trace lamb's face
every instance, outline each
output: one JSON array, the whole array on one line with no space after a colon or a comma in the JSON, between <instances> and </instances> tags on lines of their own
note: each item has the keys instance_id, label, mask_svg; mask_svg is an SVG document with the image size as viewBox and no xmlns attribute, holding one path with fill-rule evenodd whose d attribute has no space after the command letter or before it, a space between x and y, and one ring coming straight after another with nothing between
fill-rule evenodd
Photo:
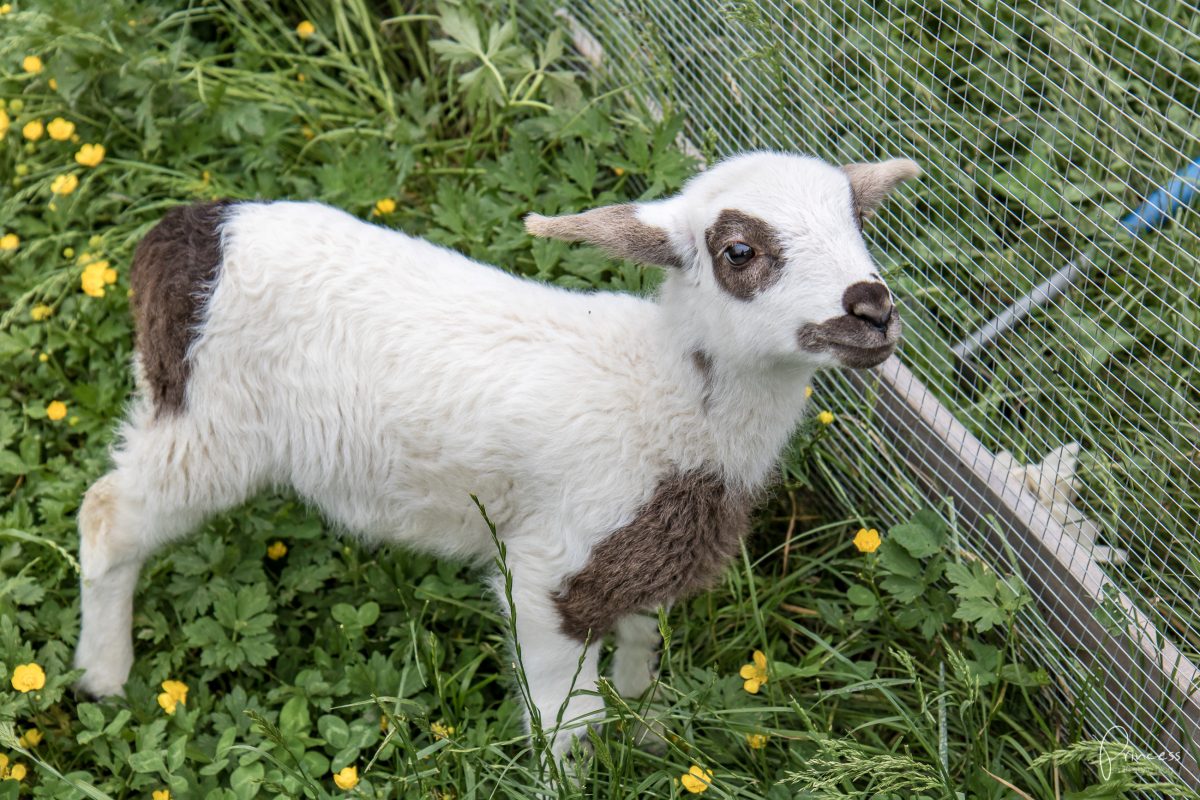
<instances>
[{"instance_id":1,"label":"lamb's face","mask_svg":"<svg viewBox=\"0 0 1200 800\"><path fill-rule=\"evenodd\" d=\"M890 294L864 244L860 227L896 185L921 173L916 164L906 160L835 167L813 158L775 153L753 153L728 160L693 178L679 195L662 201L608 207L561 218L528 217L527 228L535 234L596 244L619 256L669 267L662 300L690 329L699 331L705 350L745 362L786 363L864 368L883 362L897 346L901 325Z\"/></svg>"},{"instance_id":2,"label":"lamb's face","mask_svg":"<svg viewBox=\"0 0 1200 800\"><path fill-rule=\"evenodd\" d=\"M898 161L839 168L811 158L759 152L724 162L690 182L680 197L686 209L686 228L694 263L671 280L690 284L694 311L705 314L715 340L728 342L736 352L767 358L860 368L877 365L891 354L899 341L901 323L890 293L863 241L861 225L891 188L920 171L911 161ZM650 222L653 206L640 216Z\"/></svg>"}]
</instances>

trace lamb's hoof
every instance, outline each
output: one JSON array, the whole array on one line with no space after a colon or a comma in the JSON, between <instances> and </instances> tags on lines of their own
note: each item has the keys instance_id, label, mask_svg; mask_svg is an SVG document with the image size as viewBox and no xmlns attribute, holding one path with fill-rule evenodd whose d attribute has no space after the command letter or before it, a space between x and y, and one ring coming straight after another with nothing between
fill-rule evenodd
<instances>
[{"instance_id":1,"label":"lamb's hoof","mask_svg":"<svg viewBox=\"0 0 1200 800\"><path fill-rule=\"evenodd\" d=\"M660 757L667 755L668 747L666 739L666 730L662 723L654 719L648 719L643 722L636 722L633 734L633 743L639 749L649 754Z\"/></svg>"},{"instance_id":2,"label":"lamb's hoof","mask_svg":"<svg viewBox=\"0 0 1200 800\"><path fill-rule=\"evenodd\" d=\"M75 693L91 700L101 700L108 698L124 696L124 684L126 679L104 674L94 669L88 669L84 674L73 686Z\"/></svg>"},{"instance_id":3,"label":"lamb's hoof","mask_svg":"<svg viewBox=\"0 0 1200 800\"><path fill-rule=\"evenodd\" d=\"M589 732L595 731L598 735L601 731L601 723L592 723L584 727L561 732L556 736L552 746L552 752L557 760L562 763L586 764L594 754L594 746Z\"/></svg>"}]
</instances>

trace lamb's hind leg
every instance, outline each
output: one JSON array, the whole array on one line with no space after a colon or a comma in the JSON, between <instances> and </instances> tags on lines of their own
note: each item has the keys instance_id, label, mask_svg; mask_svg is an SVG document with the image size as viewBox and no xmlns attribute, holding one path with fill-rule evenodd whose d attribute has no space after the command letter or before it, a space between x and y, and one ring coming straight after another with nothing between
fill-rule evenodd
<instances>
[{"instance_id":1,"label":"lamb's hind leg","mask_svg":"<svg viewBox=\"0 0 1200 800\"><path fill-rule=\"evenodd\" d=\"M145 503L120 471L112 471L97 481L86 492L79 514L81 575L81 629L75 657L75 666L86 670L78 688L94 696L120 694L133 662L132 636L131 632L133 595L141 565L153 548L153 541L160 537L151 533L159 526L147 516Z\"/></svg>"},{"instance_id":2,"label":"lamb's hind leg","mask_svg":"<svg viewBox=\"0 0 1200 800\"><path fill-rule=\"evenodd\" d=\"M94 696L121 694L133 662L132 629L133 596L141 564L159 547L192 531L207 515L239 503L245 494L222 486L211 460L212 447L199 445L175 420L154 420L142 427L132 426L127 430L125 446L115 454L118 467L95 482L86 493L79 513L81 577L81 628L74 664L85 671L78 688Z\"/></svg>"}]
</instances>

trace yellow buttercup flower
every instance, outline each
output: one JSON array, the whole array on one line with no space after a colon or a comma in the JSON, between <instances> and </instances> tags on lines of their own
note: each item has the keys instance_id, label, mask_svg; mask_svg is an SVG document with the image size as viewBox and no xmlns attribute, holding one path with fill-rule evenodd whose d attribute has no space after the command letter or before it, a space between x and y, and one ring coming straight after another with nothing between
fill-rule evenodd
<instances>
[{"instance_id":1,"label":"yellow buttercup flower","mask_svg":"<svg viewBox=\"0 0 1200 800\"><path fill-rule=\"evenodd\" d=\"M58 91L58 81L54 78L50 78L48 82L49 88L53 91Z\"/></svg>"},{"instance_id":2,"label":"yellow buttercup flower","mask_svg":"<svg viewBox=\"0 0 1200 800\"><path fill-rule=\"evenodd\" d=\"M22 134L24 138L30 141L37 141L43 136L45 129L43 123L39 120L32 120L24 125L22 129Z\"/></svg>"},{"instance_id":3,"label":"yellow buttercup flower","mask_svg":"<svg viewBox=\"0 0 1200 800\"><path fill-rule=\"evenodd\" d=\"M704 769L697 765L692 765L688 772L683 775L679 780L684 789L690 793L701 793L705 791L710 787L713 777L713 771Z\"/></svg>"},{"instance_id":4,"label":"yellow buttercup flower","mask_svg":"<svg viewBox=\"0 0 1200 800\"><path fill-rule=\"evenodd\" d=\"M96 167L103 161L106 153L105 147L101 144L84 144L75 155L75 161L81 165L87 167Z\"/></svg>"},{"instance_id":5,"label":"yellow buttercup flower","mask_svg":"<svg viewBox=\"0 0 1200 800\"><path fill-rule=\"evenodd\" d=\"M284 557L288 551L286 544L281 541L277 540L270 545L267 549L267 556L272 560L278 560Z\"/></svg>"},{"instance_id":6,"label":"yellow buttercup flower","mask_svg":"<svg viewBox=\"0 0 1200 800\"><path fill-rule=\"evenodd\" d=\"M152 800L171 800L171 794L169 789L165 789L154 790L152 793Z\"/></svg>"},{"instance_id":7,"label":"yellow buttercup flower","mask_svg":"<svg viewBox=\"0 0 1200 800\"><path fill-rule=\"evenodd\" d=\"M310 20L303 20L297 25L295 30L297 35L300 39L305 40L314 35L316 31L315 25Z\"/></svg>"},{"instance_id":8,"label":"yellow buttercup flower","mask_svg":"<svg viewBox=\"0 0 1200 800\"><path fill-rule=\"evenodd\" d=\"M430 728L431 732L436 740L445 739L451 737L455 732L455 728L445 724L440 720L431 724Z\"/></svg>"},{"instance_id":9,"label":"yellow buttercup flower","mask_svg":"<svg viewBox=\"0 0 1200 800\"><path fill-rule=\"evenodd\" d=\"M19 782L25 778L27 774L27 769L24 764L16 763L9 769L8 777Z\"/></svg>"},{"instance_id":10,"label":"yellow buttercup flower","mask_svg":"<svg viewBox=\"0 0 1200 800\"><path fill-rule=\"evenodd\" d=\"M811 398L814 392L813 386L806 386L804 390L804 395L805 399Z\"/></svg>"},{"instance_id":11,"label":"yellow buttercup flower","mask_svg":"<svg viewBox=\"0 0 1200 800\"><path fill-rule=\"evenodd\" d=\"M49 359L49 354L45 352L41 352L38 357L39 362L46 363Z\"/></svg>"},{"instance_id":12,"label":"yellow buttercup flower","mask_svg":"<svg viewBox=\"0 0 1200 800\"><path fill-rule=\"evenodd\" d=\"M44 304L37 304L30 311L30 316L33 321L39 322L44 320L51 316L53 312L53 308L51 306Z\"/></svg>"},{"instance_id":13,"label":"yellow buttercup flower","mask_svg":"<svg viewBox=\"0 0 1200 800\"><path fill-rule=\"evenodd\" d=\"M7 112L0 108L0 141L4 138L11 124L11 120Z\"/></svg>"},{"instance_id":14,"label":"yellow buttercup flower","mask_svg":"<svg viewBox=\"0 0 1200 800\"><path fill-rule=\"evenodd\" d=\"M47 125L47 131L51 138L57 141L65 141L71 138L75 132L75 124L61 117L57 117Z\"/></svg>"},{"instance_id":15,"label":"yellow buttercup flower","mask_svg":"<svg viewBox=\"0 0 1200 800\"><path fill-rule=\"evenodd\" d=\"M832 412L826 410L820 412L817 416L818 421L823 425L829 425L833 423L835 418Z\"/></svg>"},{"instance_id":16,"label":"yellow buttercup flower","mask_svg":"<svg viewBox=\"0 0 1200 800\"><path fill-rule=\"evenodd\" d=\"M116 278L115 270L111 270L107 261L102 260L89 263L84 269L81 275L81 287L85 294L94 297L103 297L105 293L105 284L114 282ZM107 274L110 270L112 274L113 281L107 281Z\"/></svg>"},{"instance_id":17,"label":"yellow buttercup flower","mask_svg":"<svg viewBox=\"0 0 1200 800\"><path fill-rule=\"evenodd\" d=\"M747 734L746 739L748 746L752 749L757 750L765 748L769 737L764 734Z\"/></svg>"},{"instance_id":18,"label":"yellow buttercup flower","mask_svg":"<svg viewBox=\"0 0 1200 800\"><path fill-rule=\"evenodd\" d=\"M16 250L20 244L20 238L14 233L8 233L1 237L0 238L0 250L7 251Z\"/></svg>"},{"instance_id":19,"label":"yellow buttercup flower","mask_svg":"<svg viewBox=\"0 0 1200 800\"><path fill-rule=\"evenodd\" d=\"M0 6L0 15L6 15L12 12L12 5L9 3L5 3Z\"/></svg>"},{"instance_id":20,"label":"yellow buttercup flower","mask_svg":"<svg viewBox=\"0 0 1200 800\"><path fill-rule=\"evenodd\" d=\"M744 680L744 689L748 692L754 694L758 692L760 687L768 682L767 659L763 651L755 650L752 655L752 663L744 665L739 673Z\"/></svg>"},{"instance_id":21,"label":"yellow buttercup flower","mask_svg":"<svg viewBox=\"0 0 1200 800\"><path fill-rule=\"evenodd\" d=\"M12 672L11 683L14 689L23 693L43 689L46 678L43 668L36 663L32 662L16 666ZM62 406L64 416L66 406ZM47 407L47 414L51 413Z\"/></svg>"},{"instance_id":22,"label":"yellow buttercup flower","mask_svg":"<svg viewBox=\"0 0 1200 800\"><path fill-rule=\"evenodd\" d=\"M81 287L83 292L89 296L98 298L104 296L105 292L103 281L103 275L92 272L85 271L81 277Z\"/></svg>"},{"instance_id":23,"label":"yellow buttercup flower","mask_svg":"<svg viewBox=\"0 0 1200 800\"><path fill-rule=\"evenodd\" d=\"M161 708L169 715L174 714L179 704L186 704L188 689L187 685L182 682L173 680L162 681L161 687L164 691L157 696L157 701Z\"/></svg>"},{"instance_id":24,"label":"yellow buttercup flower","mask_svg":"<svg viewBox=\"0 0 1200 800\"><path fill-rule=\"evenodd\" d=\"M18 740L18 744L22 747L28 748L35 747L43 740L43 734L36 728L29 728Z\"/></svg>"},{"instance_id":25,"label":"yellow buttercup flower","mask_svg":"<svg viewBox=\"0 0 1200 800\"><path fill-rule=\"evenodd\" d=\"M61 401L56 400L49 403L46 407L45 412L48 419L56 422L62 420L67 414L67 405Z\"/></svg>"},{"instance_id":26,"label":"yellow buttercup flower","mask_svg":"<svg viewBox=\"0 0 1200 800\"><path fill-rule=\"evenodd\" d=\"M111 285L117 281L118 275L117 270L113 268L106 268L102 270L102 278L105 284ZM101 262L106 264L108 262Z\"/></svg>"},{"instance_id":27,"label":"yellow buttercup flower","mask_svg":"<svg viewBox=\"0 0 1200 800\"><path fill-rule=\"evenodd\" d=\"M333 774L333 780L337 787L344 790L351 790L358 784L359 780L356 766L348 766Z\"/></svg>"},{"instance_id":28,"label":"yellow buttercup flower","mask_svg":"<svg viewBox=\"0 0 1200 800\"><path fill-rule=\"evenodd\" d=\"M873 528L871 529L862 528L857 531L853 541L855 546L860 552L867 553L873 553L881 546L881 537L879 531Z\"/></svg>"},{"instance_id":29,"label":"yellow buttercup flower","mask_svg":"<svg viewBox=\"0 0 1200 800\"><path fill-rule=\"evenodd\" d=\"M396 203L394 199L390 198L384 198L377 201L375 205L375 213L379 215L385 215L393 213L396 208Z\"/></svg>"},{"instance_id":30,"label":"yellow buttercup flower","mask_svg":"<svg viewBox=\"0 0 1200 800\"><path fill-rule=\"evenodd\" d=\"M52 182L50 187L53 194L64 196L71 194L78 186L79 181L77 176L72 173L58 175Z\"/></svg>"},{"instance_id":31,"label":"yellow buttercup flower","mask_svg":"<svg viewBox=\"0 0 1200 800\"><path fill-rule=\"evenodd\" d=\"M44 68L41 58L35 55L27 55L22 61L22 67L25 72L31 74L38 74L42 72Z\"/></svg>"}]
</instances>

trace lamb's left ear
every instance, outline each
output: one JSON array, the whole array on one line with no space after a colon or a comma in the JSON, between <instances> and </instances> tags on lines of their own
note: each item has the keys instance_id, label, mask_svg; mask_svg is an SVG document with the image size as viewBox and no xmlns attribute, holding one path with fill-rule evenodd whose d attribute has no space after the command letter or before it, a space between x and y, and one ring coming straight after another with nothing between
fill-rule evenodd
<instances>
[{"instance_id":1,"label":"lamb's left ear","mask_svg":"<svg viewBox=\"0 0 1200 800\"><path fill-rule=\"evenodd\" d=\"M913 161L906 159L893 159L887 161L872 163L856 163L844 165L840 167L849 179L857 213L860 219L864 221L870 218L890 193L902 182L918 177L922 174L921 168Z\"/></svg>"},{"instance_id":2,"label":"lamb's left ear","mask_svg":"<svg viewBox=\"0 0 1200 800\"><path fill-rule=\"evenodd\" d=\"M597 246L614 256L652 265L683 268L684 260L672 244L667 230L643 221L639 217L639 206L635 204L621 204L598 208L577 214L552 217L530 214L525 217L525 228L531 235L573 242L584 242Z\"/></svg>"}]
</instances>

